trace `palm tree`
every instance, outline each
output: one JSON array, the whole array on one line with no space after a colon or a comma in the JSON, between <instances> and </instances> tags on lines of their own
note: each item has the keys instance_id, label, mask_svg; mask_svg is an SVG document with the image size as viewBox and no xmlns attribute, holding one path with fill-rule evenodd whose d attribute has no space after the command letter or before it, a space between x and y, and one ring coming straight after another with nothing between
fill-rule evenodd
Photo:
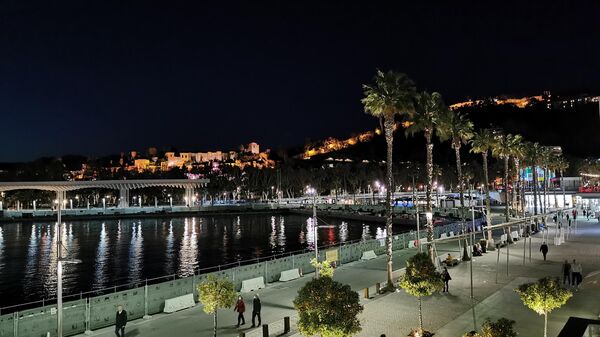
<instances>
[{"instance_id":1,"label":"palm tree","mask_svg":"<svg viewBox=\"0 0 600 337\"><path fill-rule=\"evenodd\" d=\"M520 164L524 157L525 151L523 143L523 139L521 135L515 135L513 141L511 156L513 160L514 164L515 172L515 178L513 178L512 203L513 211L518 215L521 203L517 199L517 197L520 196L521 183Z\"/></svg>"},{"instance_id":2,"label":"palm tree","mask_svg":"<svg viewBox=\"0 0 600 337\"><path fill-rule=\"evenodd\" d=\"M548 167L549 163L552 158L553 154L551 148L547 146L542 146L540 154L541 156L541 163L543 166L544 173L543 182L543 197L544 199L542 204L543 206L543 213L547 213L547 203L548 205L547 199L548 177Z\"/></svg>"},{"instance_id":3,"label":"palm tree","mask_svg":"<svg viewBox=\"0 0 600 337\"><path fill-rule=\"evenodd\" d=\"M464 185L460 153L460 149L462 145L467 143L467 141L473 137L473 124L464 115L459 112L455 112L450 110L449 113L445 114L440 126L440 139L451 139L451 147L455 152L458 184L459 192L461 221L463 225L463 232L465 232L465 215L464 192ZM463 260L466 261L469 259L466 247L466 238L463 253Z\"/></svg>"},{"instance_id":4,"label":"palm tree","mask_svg":"<svg viewBox=\"0 0 600 337\"><path fill-rule=\"evenodd\" d=\"M561 178L560 183L563 194L563 207L565 207L566 203L566 197L564 191L564 186L563 177L564 171L568 169L569 165L569 163L563 158L565 157L559 157L557 161L556 162L556 168L560 173Z\"/></svg>"},{"instance_id":5,"label":"palm tree","mask_svg":"<svg viewBox=\"0 0 600 337\"><path fill-rule=\"evenodd\" d=\"M533 178L532 176L533 192L534 215L538 215L538 200L537 193L538 185L537 166L539 165L540 161L541 146L537 143L531 143L529 142L525 144L525 157L527 164L531 167Z\"/></svg>"},{"instance_id":6,"label":"palm tree","mask_svg":"<svg viewBox=\"0 0 600 337\"><path fill-rule=\"evenodd\" d=\"M387 263L387 274L388 286L393 286L392 274L393 270L392 257L392 210L391 197L393 182L392 158L393 148L393 134L395 126L395 117L398 115L411 115L414 111L414 98L416 94L416 90L413 82L404 73L398 73L391 71L383 72L378 69L371 85L363 85L364 94L365 96L361 101L364 106L365 112L383 121L384 130L387 147L387 154L386 167L387 175L386 204L386 228L387 234L386 241Z\"/></svg>"},{"instance_id":7,"label":"palm tree","mask_svg":"<svg viewBox=\"0 0 600 337\"><path fill-rule=\"evenodd\" d=\"M460 153L460 147L473 137L473 124L464 115L459 112L450 111L450 113L446 114L441 126L440 127L440 135L442 139L451 139L451 148L455 151L457 175L462 218L464 222L464 186Z\"/></svg>"},{"instance_id":8,"label":"palm tree","mask_svg":"<svg viewBox=\"0 0 600 337\"><path fill-rule=\"evenodd\" d=\"M426 212L432 213L433 160L433 148L432 137L439 128L443 116L448 110L443 101L441 94L435 92L431 94L423 92L417 96L415 107L415 113L410 120L410 124L406 130L406 134L413 135L423 131L426 143L426 173L427 177L426 188ZM427 236L428 242L433 242L433 222L431 217L427 217ZM433 258L433 245L428 245L428 252L430 257Z\"/></svg>"},{"instance_id":9,"label":"palm tree","mask_svg":"<svg viewBox=\"0 0 600 337\"><path fill-rule=\"evenodd\" d=\"M474 153L481 153L483 160L483 167L485 183L484 184L484 188L486 195L486 222L489 227L491 224L491 203L489 187L488 158L489 151L491 150L494 145L495 139L490 129L482 129L478 132L474 133L473 137L470 141L471 149L470 151ZM488 241L492 243L492 231L488 229Z\"/></svg>"},{"instance_id":10,"label":"palm tree","mask_svg":"<svg viewBox=\"0 0 600 337\"><path fill-rule=\"evenodd\" d=\"M514 150L514 146L520 141L521 137L508 134L506 135L500 135L496 136L496 140L495 145L492 149L492 155L498 158L503 159L504 163L504 177L503 179L505 195L505 219L507 222L510 221L510 213L509 211L510 205L508 189L509 165L510 158Z\"/></svg>"}]
</instances>

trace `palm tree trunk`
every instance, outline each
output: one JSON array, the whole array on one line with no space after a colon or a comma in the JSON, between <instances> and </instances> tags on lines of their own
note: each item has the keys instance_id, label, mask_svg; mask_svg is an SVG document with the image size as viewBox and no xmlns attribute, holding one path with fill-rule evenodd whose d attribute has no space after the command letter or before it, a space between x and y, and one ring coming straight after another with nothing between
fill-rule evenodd
<instances>
[{"instance_id":1,"label":"palm tree trunk","mask_svg":"<svg viewBox=\"0 0 600 337\"><path fill-rule=\"evenodd\" d=\"M213 316L213 337L216 337L217 335L217 310L215 309Z\"/></svg>"},{"instance_id":2,"label":"palm tree trunk","mask_svg":"<svg viewBox=\"0 0 600 337\"><path fill-rule=\"evenodd\" d=\"M547 337L547 313L544 313L544 337Z\"/></svg>"},{"instance_id":3,"label":"palm tree trunk","mask_svg":"<svg viewBox=\"0 0 600 337\"><path fill-rule=\"evenodd\" d=\"M488 152L486 151L482 153L483 159L483 163L484 177L485 181L484 185L486 196L486 220L487 226L491 226L491 201L489 188L489 184L488 161ZM492 235L492 231L488 229L488 241L493 240Z\"/></svg>"},{"instance_id":4,"label":"palm tree trunk","mask_svg":"<svg viewBox=\"0 0 600 337\"><path fill-rule=\"evenodd\" d=\"M458 184L459 188L460 210L461 219L462 225L462 229L463 233L466 233L465 218L465 209L464 211L465 206L464 202L463 181L462 170L460 156L460 139L458 142L454 142L454 146L456 159L457 171ZM467 241L465 238L463 248L463 256L462 261L468 261L467 245Z\"/></svg>"},{"instance_id":5,"label":"palm tree trunk","mask_svg":"<svg viewBox=\"0 0 600 337\"><path fill-rule=\"evenodd\" d=\"M427 176L426 193L426 212L433 214L432 209L432 195L433 173L433 145L431 141L432 135L431 130L425 130L426 146L426 172ZM433 242L433 223L432 218L426 216L427 226L427 237L429 243ZM427 247L428 247L428 253L431 259L433 259L433 247L430 243Z\"/></svg>"},{"instance_id":6,"label":"palm tree trunk","mask_svg":"<svg viewBox=\"0 0 600 337\"><path fill-rule=\"evenodd\" d=\"M386 143L387 145L387 158L386 162L387 174L386 205L386 234L387 270L387 280L388 288L393 287L392 272L393 274L392 248L393 228L391 196L393 181L392 161L393 155L393 133L394 121L393 116L387 116L384 121Z\"/></svg>"},{"instance_id":7,"label":"palm tree trunk","mask_svg":"<svg viewBox=\"0 0 600 337\"><path fill-rule=\"evenodd\" d=\"M419 321L419 328L422 333L423 330L423 324L422 307L422 300L420 296L418 298L419 305L418 309Z\"/></svg>"},{"instance_id":8,"label":"palm tree trunk","mask_svg":"<svg viewBox=\"0 0 600 337\"><path fill-rule=\"evenodd\" d=\"M538 210L537 189L538 185L537 168L537 167L535 163L532 165L533 181L533 186L534 206L534 215L536 215L538 214Z\"/></svg>"},{"instance_id":9,"label":"palm tree trunk","mask_svg":"<svg viewBox=\"0 0 600 337\"><path fill-rule=\"evenodd\" d=\"M504 161L504 180L505 200L505 219L507 222L510 221L509 212L509 203L508 182L508 176L509 160L509 156L505 156Z\"/></svg>"},{"instance_id":10,"label":"palm tree trunk","mask_svg":"<svg viewBox=\"0 0 600 337\"><path fill-rule=\"evenodd\" d=\"M519 161L517 158L513 158L515 167L515 174L516 176L514 180L513 178L513 203L512 201L513 213L514 211L517 217L519 212L519 204L517 199L519 194Z\"/></svg>"},{"instance_id":11,"label":"palm tree trunk","mask_svg":"<svg viewBox=\"0 0 600 337\"><path fill-rule=\"evenodd\" d=\"M548 185L547 181L548 177L547 170L548 172L548 165L546 164L544 168L544 188L543 192L544 196L544 213L548 213L547 208L548 204L547 199L547 189Z\"/></svg>"}]
</instances>

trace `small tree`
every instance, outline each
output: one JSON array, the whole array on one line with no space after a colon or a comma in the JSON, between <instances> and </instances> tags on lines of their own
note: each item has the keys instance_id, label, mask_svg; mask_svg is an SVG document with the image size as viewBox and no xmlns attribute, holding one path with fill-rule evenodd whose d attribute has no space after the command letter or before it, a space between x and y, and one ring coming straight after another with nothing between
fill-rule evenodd
<instances>
[{"instance_id":1,"label":"small tree","mask_svg":"<svg viewBox=\"0 0 600 337\"><path fill-rule=\"evenodd\" d=\"M335 281L330 277L321 274L320 278L311 280L300 289L296 298L293 303L299 315L298 328L301 333L306 336L319 335L323 337L344 337L353 335L361 331L360 322L356 317L363 310L363 306L359 304L359 298L358 293L352 290L349 285L345 285Z\"/></svg>"},{"instance_id":2,"label":"small tree","mask_svg":"<svg viewBox=\"0 0 600 337\"><path fill-rule=\"evenodd\" d=\"M515 321L504 318L500 318L497 322L493 322L489 319L485 320L479 333L472 331L463 335L463 337L517 337L517 334L514 330L513 326Z\"/></svg>"},{"instance_id":3,"label":"small tree","mask_svg":"<svg viewBox=\"0 0 600 337\"><path fill-rule=\"evenodd\" d=\"M230 308L235 303L236 297L236 292L234 289L234 284L226 278L218 278L213 275L209 275L203 282L198 285L199 300L204 306L203 311L208 314L213 314L213 322L214 326L213 335L215 337L217 336L217 311L221 308Z\"/></svg>"},{"instance_id":4,"label":"small tree","mask_svg":"<svg viewBox=\"0 0 600 337\"><path fill-rule=\"evenodd\" d=\"M318 271L319 276L324 277L328 277L332 278L334 273L334 269L331 265L330 261L326 260L322 262L317 262L317 258L313 258L310 262L312 266L316 268L319 272Z\"/></svg>"},{"instance_id":5,"label":"small tree","mask_svg":"<svg viewBox=\"0 0 600 337\"><path fill-rule=\"evenodd\" d=\"M547 277L539 280L537 282L524 284L520 286L515 290L519 295L524 305L526 306L540 315L544 315L544 337L547 337L547 315L553 310L559 308L564 305L573 294L567 289L563 288L558 279Z\"/></svg>"},{"instance_id":6,"label":"small tree","mask_svg":"<svg viewBox=\"0 0 600 337\"><path fill-rule=\"evenodd\" d=\"M404 289L407 293L418 298L419 336L425 336L430 333L423 330L422 303L422 296L429 296L443 289L443 281L440 273L437 272L435 267L431 260L426 253L418 253L406 261L406 266L407 265L405 274L400 281L400 287Z\"/></svg>"}]
</instances>

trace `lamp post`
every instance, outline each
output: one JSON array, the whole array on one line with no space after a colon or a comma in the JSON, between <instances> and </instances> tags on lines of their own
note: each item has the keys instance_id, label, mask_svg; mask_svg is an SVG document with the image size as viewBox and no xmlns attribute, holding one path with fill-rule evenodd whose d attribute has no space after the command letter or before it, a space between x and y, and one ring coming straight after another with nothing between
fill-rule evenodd
<instances>
[{"instance_id":1,"label":"lamp post","mask_svg":"<svg viewBox=\"0 0 600 337\"><path fill-rule=\"evenodd\" d=\"M312 208L313 234L314 239L315 253L315 257L317 264L315 268L315 278L319 278L319 270L318 265L319 261L318 238L318 228L333 228L334 226L327 225L323 226L319 226L317 220L316 203L316 199L317 193L315 188L308 186L306 188L306 194L313 197L312 198L313 203Z\"/></svg>"},{"instance_id":2,"label":"lamp post","mask_svg":"<svg viewBox=\"0 0 600 337\"><path fill-rule=\"evenodd\" d=\"M171 194L169 194L168 196L169 198L170 206L172 209L173 205L173 199Z\"/></svg>"},{"instance_id":3,"label":"lamp post","mask_svg":"<svg viewBox=\"0 0 600 337\"><path fill-rule=\"evenodd\" d=\"M62 225L61 212L61 207L64 206L62 201L62 196L59 192L57 205L57 229L56 233L57 237L57 337L63 337L63 317L62 284L63 264L74 263L81 263L81 261L77 259L64 259L62 256L62 236L61 229Z\"/></svg>"}]
</instances>

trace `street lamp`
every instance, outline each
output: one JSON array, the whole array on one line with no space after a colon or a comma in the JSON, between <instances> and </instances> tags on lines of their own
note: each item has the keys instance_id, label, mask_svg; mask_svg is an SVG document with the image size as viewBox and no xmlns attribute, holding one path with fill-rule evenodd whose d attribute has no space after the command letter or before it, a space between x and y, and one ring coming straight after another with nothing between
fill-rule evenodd
<instances>
[{"instance_id":1,"label":"street lamp","mask_svg":"<svg viewBox=\"0 0 600 337\"><path fill-rule=\"evenodd\" d=\"M59 195L57 202L57 233L56 231L57 239L57 337L63 337L63 316L62 293L62 282L63 264L73 263L81 263L81 260L75 259L64 259L62 256L62 236L61 229L62 225L61 212L61 207L63 203L61 201L62 197Z\"/></svg>"},{"instance_id":2,"label":"street lamp","mask_svg":"<svg viewBox=\"0 0 600 337\"><path fill-rule=\"evenodd\" d=\"M306 186L306 193L308 196L312 196L313 202L313 207L312 205L313 213L313 231L315 251L315 257L317 264L315 268L315 277L318 278L319 276L318 262L319 262L318 238L318 228L333 228L334 226L329 225L319 226L317 222L316 203L316 199L317 193L316 189L310 186Z\"/></svg>"}]
</instances>

